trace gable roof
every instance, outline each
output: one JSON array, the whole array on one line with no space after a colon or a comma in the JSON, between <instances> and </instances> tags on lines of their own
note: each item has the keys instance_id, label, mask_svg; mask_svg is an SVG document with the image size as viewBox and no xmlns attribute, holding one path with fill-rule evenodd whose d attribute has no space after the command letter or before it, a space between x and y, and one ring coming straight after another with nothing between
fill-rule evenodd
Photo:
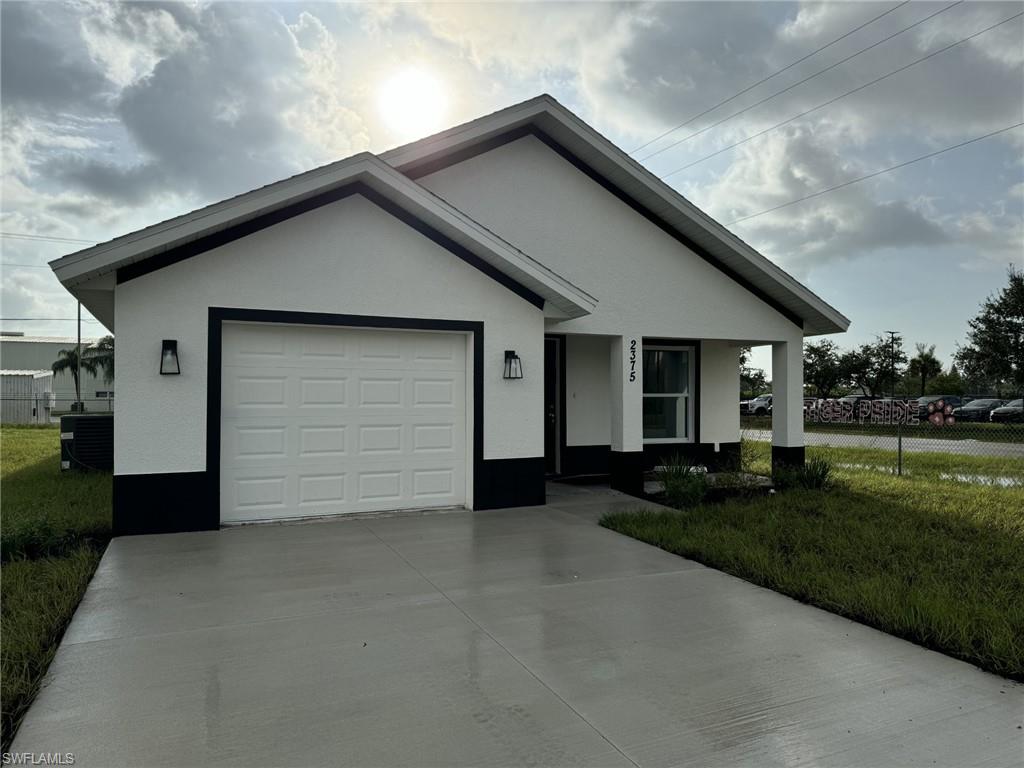
<instances>
[{"instance_id":1,"label":"gable roof","mask_svg":"<svg viewBox=\"0 0 1024 768\"><path fill-rule=\"evenodd\" d=\"M49 264L60 281L90 308L89 301L97 291L88 289L87 284L99 278L123 282L209 249L308 210L352 194L361 194L421 231L523 297L561 317L578 317L591 313L598 301L575 285L517 249L439 197L369 153L360 153L344 160L293 177L62 257Z\"/></svg>"},{"instance_id":2,"label":"gable roof","mask_svg":"<svg viewBox=\"0 0 1024 768\"><path fill-rule=\"evenodd\" d=\"M848 318L689 201L550 96L546 94L381 154L379 158L415 179L531 133L535 135L589 176L772 306L802 326L806 335L824 334L845 331L850 323Z\"/></svg>"},{"instance_id":3,"label":"gable roof","mask_svg":"<svg viewBox=\"0 0 1024 768\"><path fill-rule=\"evenodd\" d=\"M59 280L111 329L113 309L109 294L115 284L196 254L349 194L364 194L411 225L430 232L437 241L553 316L571 318L592 313L598 300L509 243L414 180L522 136L534 135L617 197L802 328L805 336L845 331L851 321L809 289L699 209L550 96L544 95L375 156L365 152L65 256L50 263Z\"/></svg>"}]
</instances>

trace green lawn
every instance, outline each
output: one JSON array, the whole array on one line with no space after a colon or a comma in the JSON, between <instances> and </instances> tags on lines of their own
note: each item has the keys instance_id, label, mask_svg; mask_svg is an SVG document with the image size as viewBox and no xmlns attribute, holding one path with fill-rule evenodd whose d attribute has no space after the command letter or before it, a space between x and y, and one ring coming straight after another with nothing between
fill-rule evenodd
<instances>
[{"instance_id":1,"label":"green lawn","mask_svg":"<svg viewBox=\"0 0 1024 768\"><path fill-rule=\"evenodd\" d=\"M1024 424L1017 423L963 422L948 426L937 427L927 422L921 422L916 425L905 425L901 426L877 424L804 422L804 431L811 432L837 434L848 434L892 437L894 447L897 434L901 432L904 437L950 440L974 440L986 442L1024 442ZM741 416L741 425L743 429L771 430L771 417L753 416Z\"/></svg>"},{"instance_id":2,"label":"green lawn","mask_svg":"<svg viewBox=\"0 0 1024 768\"><path fill-rule=\"evenodd\" d=\"M679 512L638 511L608 515L600 522L607 527L801 600L973 663L992 672L1024 681L1024 504L1024 487L1004 488L935 480L927 475L900 478L876 472L838 470L833 488L823 491L793 490L770 496L705 505ZM748 467L765 470L768 456L764 445L744 445ZM808 450L809 455L829 455L826 451ZM986 459L974 467L986 468Z\"/></svg>"},{"instance_id":3,"label":"green lawn","mask_svg":"<svg viewBox=\"0 0 1024 768\"><path fill-rule=\"evenodd\" d=\"M1005 457L973 456L942 452L905 452L903 456L903 474L915 479L936 481L944 484L959 477L968 478L976 485L978 481L999 484L1012 480L1024 486L1024 460L1018 457ZM872 475L896 471L897 457L895 448L879 448L808 446L805 451L808 458L822 458L831 462L836 470L842 474L855 475L859 474ZM749 471L765 474L770 473L770 448L768 443L743 440L744 461Z\"/></svg>"},{"instance_id":4,"label":"green lawn","mask_svg":"<svg viewBox=\"0 0 1024 768\"><path fill-rule=\"evenodd\" d=\"M2 708L0 735L4 750L9 744L14 731L36 692L66 627L94 571L110 535L111 481L110 473L61 473L59 469L59 432L58 428L4 427L0 431L0 522L3 528L0 537L0 621L3 641L0 645L0 701Z\"/></svg>"}]
</instances>

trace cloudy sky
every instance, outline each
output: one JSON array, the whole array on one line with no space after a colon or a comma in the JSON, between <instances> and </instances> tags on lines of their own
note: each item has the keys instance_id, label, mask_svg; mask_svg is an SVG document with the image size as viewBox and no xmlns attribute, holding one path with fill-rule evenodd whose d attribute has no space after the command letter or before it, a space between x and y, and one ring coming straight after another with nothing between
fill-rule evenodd
<instances>
[{"instance_id":1,"label":"cloudy sky","mask_svg":"<svg viewBox=\"0 0 1024 768\"><path fill-rule=\"evenodd\" d=\"M2 317L71 318L75 304L42 264L84 246L70 241L100 241L362 150L377 151L547 91L627 151L660 175L686 167L666 180L724 224L864 175L1024 121L1024 2L677 3L463 4L338 5L295 3L110 3L2 2ZM840 344L858 343L891 328L903 331L908 342L932 342L946 361L981 299L1004 284L1007 267L1024 263L1024 128L1018 128L838 191L730 225L734 231L853 318L853 325ZM700 113L892 8L885 15L715 110ZM68 321L3 321L3 329L50 334L74 332ZM818 110L814 107L1007 19L1013 19ZM744 109L876 43L880 44L751 109ZM688 119L687 125L649 145L649 141ZM807 112L734 148L730 145Z\"/></svg>"}]
</instances>

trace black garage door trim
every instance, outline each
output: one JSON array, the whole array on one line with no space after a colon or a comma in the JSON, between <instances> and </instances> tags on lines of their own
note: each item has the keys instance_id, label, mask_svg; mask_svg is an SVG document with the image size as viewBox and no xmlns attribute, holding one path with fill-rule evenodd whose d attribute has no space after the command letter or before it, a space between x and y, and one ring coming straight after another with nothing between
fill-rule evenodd
<instances>
[{"instance_id":1,"label":"black garage door trim","mask_svg":"<svg viewBox=\"0 0 1024 768\"><path fill-rule=\"evenodd\" d=\"M207 440L206 445L207 511L216 521L215 528L220 524L220 483L222 330L224 322L242 322L405 330L426 330L471 333L473 341L473 428L472 447L474 508L481 495L481 482L483 478L483 345L484 323L474 321L441 320L253 309L210 307L209 312L207 381Z\"/></svg>"},{"instance_id":2,"label":"black garage door trim","mask_svg":"<svg viewBox=\"0 0 1024 768\"><path fill-rule=\"evenodd\" d=\"M212 530L220 528L220 474L222 325L229 321L405 330L426 330L471 333L473 340L473 429L472 433L473 509L478 510L543 504L545 500L544 456L483 460L484 408L483 374L484 323L479 321L439 320L239 308L209 307L208 329L206 455L206 471L115 475L113 479L113 535Z\"/></svg>"}]
</instances>

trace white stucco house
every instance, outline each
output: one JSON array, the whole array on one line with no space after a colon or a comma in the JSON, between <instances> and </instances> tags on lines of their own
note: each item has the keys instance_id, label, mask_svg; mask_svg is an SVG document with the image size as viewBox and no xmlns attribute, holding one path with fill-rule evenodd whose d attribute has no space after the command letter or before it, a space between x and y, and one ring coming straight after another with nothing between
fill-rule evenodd
<instances>
[{"instance_id":1,"label":"white stucco house","mask_svg":"<svg viewBox=\"0 0 1024 768\"><path fill-rule=\"evenodd\" d=\"M802 462L802 344L804 336L845 331L847 318L660 181L552 98L545 95L379 155L363 153L58 259L51 266L62 283L118 337L118 409L115 421L114 521L116 533L209 529L228 523L408 508L459 506L482 509L543 503L546 476L604 472L618 489L640 493L643 472L667 453L684 452L714 465L738 454L739 347L745 344L773 346L773 456L776 462Z\"/></svg>"}]
</instances>

